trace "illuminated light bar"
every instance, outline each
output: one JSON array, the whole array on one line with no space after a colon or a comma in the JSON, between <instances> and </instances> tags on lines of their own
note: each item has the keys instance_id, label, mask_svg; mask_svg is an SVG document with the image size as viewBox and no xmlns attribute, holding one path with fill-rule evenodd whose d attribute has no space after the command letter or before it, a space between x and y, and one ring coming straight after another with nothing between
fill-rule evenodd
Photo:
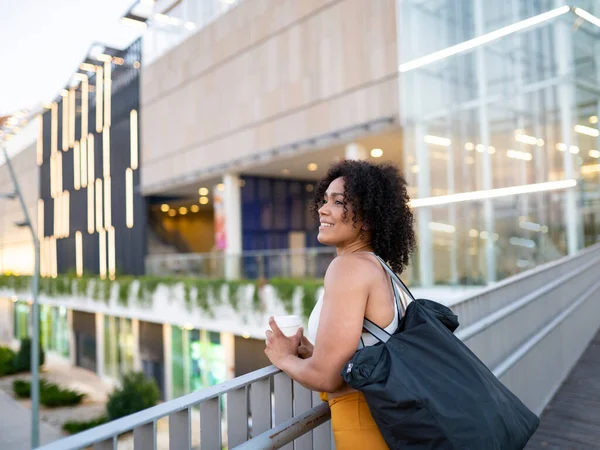
<instances>
[{"instance_id":1,"label":"illuminated light bar","mask_svg":"<svg viewBox=\"0 0 600 450\"><path fill-rule=\"evenodd\" d=\"M424 142L433 145L448 147L451 145L451 140L446 138L441 137L432 135L428 135L424 136Z\"/></svg>"},{"instance_id":2,"label":"illuminated light bar","mask_svg":"<svg viewBox=\"0 0 600 450\"><path fill-rule=\"evenodd\" d=\"M108 274L110 279L113 280L115 279L116 269L116 254L115 235L115 231L114 227L110 227L107 231L108 237Z\"/></svg>"},{"instance_id":3,"label":"illuminated light bar","mask_svg":"<svg viewBox=\"0 0 600 450\"><path fill-rule=\"evenodd\" d=\"M531 161L533 157L531 153L527 152L518 151L510 149L506 152L507 157L514 159L518 159L526 161Z\"/></svg>"},{"instance_id":4,"label":"illuminated light bar","mask_svg":"<svg viewBox=\"0 0 600 450\"><path fill-rule=\"evenodd\" d=\"M53 101L51 111L51 154L53 155L57 152L58 148L58 106L56 102Z\"/></svg>"},{"instance_id":5,"label":"illuminated light bar","mask_svg":"<svg viewBox=\"0 0 600 450\"><path fill-rule=\"evenodd\" d=\"M129 228L133 228L134 223L133 202L133 170L130 168L126 168L126 192L125 190L126 197L126 226Z\"/></svg>"},{"instance_id":6,"label":"illuminated light bar","mask_svg":"<svg viewBox=\"0 0 600 450\"><path fill-rule=\"evenodd\" d=\"M69 144L69 102L69 91L65 90L66 95L64 95L61 103L62 107L62 150L67 152Z\"/></svg>"},{"instance_id":7,"label":"illuminated light bar","mask_svg":"<svg viewBox=\"0 0 600 450\"><path fill-rule=\"evenodd\" d=\"M106 233L104 230L100 230L98 234L99 236L99 273L102 280L106 279L107 271L106 238Z\"/></svg>"},{"instance_id":8,"label":"illuminated light bar","mask_svg":"<svg viewBox=\"0 0 600 450\"><path fill-rule=\"evenodd\" d=\"M93 185L95 180L95 161L94 138L94 134L89 134L87 138L87 149L88 153L87 160L88 165L87 169L87 173L88 185Z\"/></svg>"},{"instance_id":9,"label":"illuminated light bar","mask_svg":"<svg viewBox=\"0 0 600 450\"><path fill-rule=\"evenodd\" d=\"M87 227L89 235L94 233L94 196L95 198L94 191L94 182L88 184L87 191Z\"/></svg>"},{"instance_id":10,"label":"illuminated light bar","mask_svg":"<svg viewBox=\"0 0 600 450\"><path fill-rule=\"evenodd\" d=\"M43 163L43 117L40 113L40 115L38 115L39 127L37 143L37 163L40 167Z\"/></svg>"},{"instance_id":11,"label":"illuminated light bar","mask_svg":"<svg viewBox=\"0 0 600 450\"><path fill-rule=\"evenodd\" d=\"M103 91L103 71L102 67L98 67L96 75L96 106L96 132L102 132L103 126L103 98L104 100Z\"/></svg>"},{"instance_id":12,"label":"illuminated light bar","mask_svg":"<svg viewBox=\"0 0 600 450\"><path fill-rule=\"evenodd\" d=\"M518 142L526 144L533 146L540 146L540 147L544 145L544 140L540 138L538 138L534 136L526 135L521 132L515 132L515 140Z\"/></svg>"},{"instance_id":13,"label":"illuminated light bar","mask_svg":"<svg viewBox=\"0 0 600 450\"><path fill-rule=\"evenodd\" d=\"M110 60L104 63L104 69L104 123L105 127L111 125L111 97L112 87L111 70L112 66Z\"/></svg>"},{"instance_id":14,"label":"illuminated light bar","mask_svg":"<svg viewBox=\"0 0 600 450\"><path fill-rule=\"evenodd\" d=\"M107 54L100 54L95 58L99 61L105 62L103 63L109 62L112 60L112 56L111 56Z\"/></svg>"},{"instance_id":15,"label":"illuminated light bar","mask_svg":"<svg viewBox=\"0 0 600 450\"><path fill-rule=\"evenodd\" d=\"M97 67L96 65L88 63L81 63L80 65L80 69L85 71L88 72L95 72Z\"/></svg>"},{"instance_id":16,"label":"illuminated light bar","mask_svg":"<svg viewBox=\"0 0 600 450\"><path fill-rule=\"evenodd\" d=\"M593 137L597 137L600 136L600 132L598 129L585 126L581 125L576 125L574 128L575 132L589 136Z\"/></svg>"},{"instance_id":17,"label":"illuminated light bar","mask_svg":"<svg viewBox=\"0 0 600 450\"><path fill-rule=\"evenodd\" d=\"M50 158L50 187L51 197L55 199L56 191L56 172L55 174L56 168L56 160L55 156L52 155Z\"/></svg>"},{"instance_id":18,"label":"illuminated light bar","mask_svg":"<svg viewBox=\"0 0 600 450\"><path fill-rule=\"evenodd\" d=\"M88 178L87 171L88 173L87 150L87 139L83 137L79 143L80 147L80 169L81 187L85 188L88 184Z\"/></svg>"},{"instance_id":19,"label":"illuminated light bar","mask_svg":"<svg viewBox=\"0 0 600 450\"><path fill-rule=\"evenodd\" d=\"M413 208L444 205L468 201L482 200L496 198L539 192L558 190L571 188L577 186L577 181L573 179L533 184L486 190L432 197L411 200L409 205Z\"/></svg>"},{"instance_id":20,"label":"illuminated light bar","mask_svg":"<svg viewBox=\"0 0 600 450\"><path fill-rule=\"evenodd\" d=\"M600 151L593 149L589 151L589 156L593 158L600 158Z\"/></svg>"},{"instance_id":21,"label":"illuminated light bar","mask_svg":"<svg viewBox=\"0 0 600 450\"><path fill-rule=\"evenodd\" d=\"M98 178L95 182L96 206L96 231L99 232L103 231L102 200L103 189L102 188L102 179Z\"/></svg>"},{"instance_id":22,"label":"illuminated light bar","mask_svg":"<svg viewBox=\"0 0 600 450\"><path fill-rule=\"evenodd\" d=\"M56 165L55 163L56 170L56 186L55 184L57 194L63 191L63 170L62 157L62 153L58 152L57 151L56 158Z\"/></svg>"},{"instance_id":23,"label":"illuminated light bar","mask_svg":"<svg viewBox=\"0 0 600 450\"><path fill-rule=\"evenodd\" d=\"M52 276L53 278L57 278L58 274L57 266L57 242L56 238L52 237L50 243L51 241L52 263Z\"/></svg>"},{"instance_id":24,"label":"illuminated light bar","mask_svg":"<svg viewBox=\"0 0 600 450\"><path fill-rule=\"evenodd\" d=\"M73 157L74 179L74 189L78 191L81 187L81 173L80 150L80 145L77 141L74 146Z\"/></svg>"},{"instance_id":25,"label":"illuminated light bar","mask_svg":"<svg viewBox=\"0 0 600 450\"><path fill-rule=\"evenodd\" d=\"M83 141L87 136L89 128L89 85L88 76L83 76L86 77L82 79L81 90L81 135L80 140Z\"/></svg>"},{"instance_id":26,"label":"illuminated light bar","mask_svg":"<svg viewBox=\"0 0 600 450\"><path fill-rule=\"evenodd\" d=\"M108 126L104 126L102 137L103 151L103 176L105 177L110 176L110 130Z\"/></svg>"},{"instance_id":27,"label":"illuminated light bar","mask_svg":"<svg viewBox=\"0 0 600 450\"><path fill-rule=\"evenodd\" d=\"M61 224L60 222L62 218L61 211L62 204L60 195L56 195L54 202L54 222L53 237L61 237Z\"/></svg>"},{"instance_id":28,"label":"illuminated light bar","mask_svg":"<svg viewBox=\"0 0 600 450\"><path fill-rule=\"evenodd\" d=\"M62 237L69 237L70 233L70 195L69 191L64 190L62 197L62 211L63 215L62 226Z\"/></svg>"},{"instance_id":29,"label":"illuminated light bar","mask_svg":"<svg viewBox=\"0 0 600 450\"><path fill-rule=\"evenodd\" d=\"M69 96L69 121L70 119L69 128L69 147L73 147L75 140L75 131L76 97L75 88L71 88Z\"/></svg>"},{"instance_id":30,"label":"illuminated light bar","mask_svg":"<svg viewBox=\"0 0 600 450\"><path fill-rule=\"evenodd\" d=\"M43 199L38 199L38 207L37 218L38 238L40 241L43 240L44 236L44 203Z\"/></svg>"},{"instance_id":31,"label":"illuminated light bar","mask_svg":"<svg viewBox=\"0 0 600 450\"><path fill-rule=\"evenodd\" d=\"M82 233L78 230L75 235L76 251L76 273L79 278L83 275L83 266L82 243Z\"/></svg>"},{"instance_id":32,"label":"illuminated light bar","mask_svg":"<svg viewBox=\"0 0 600 450\"><path fill-rule=\"evenodd\" d=\"M130 113L130 144L131 160L130 165L133 170L136 170L138 167L138 115L136 110L132 110Z\"/></svg>"},{"instance_id":33,"label":"illuminated light bar","mask_svg":"<svg viewBox=\"0 0 600 450\"><path fill-rule=\"evenodd\" d=\"M570 12L570 7L566 5L538 15L485 34L461 43L407 62L399 65L398 70L402 73L410 71L455 55L460 54L514 33L542 23Z\"/></svg>"},{"instance_id":34,"label":"illuminated light bar","mask_svg":"<svg viewBox=\"0 0 600 450\"><path fill-rule=\"evenodd\" d=\"M600 28L600 19L597 17L580 8L574 8L573 12L577 15L595 26Z\"/></svg>"},{"instance_id":35,"label":"illuminated light bar","mask_svg":"<svg viewBox=\"0 0 600 450\"><path fill-rule=\"evenodd\" d=\"M454 226L448 224L435 222L429 222L428 227L429 229L433 231L437 231L452 234L450 233L455 233L456 229Z\"/></svg>"},{"instance_id":36,"label":"illuminated light bar","mask_svg":"<svg viewBox=\"0 0 600 450\"><path fill-rule=\"evenodd\" d=\"M109 176L104 178L104 227L107 231L112 225L112 218L111 203L112 205L111 196L111 177Z\"/></svg>"}]
</instances>

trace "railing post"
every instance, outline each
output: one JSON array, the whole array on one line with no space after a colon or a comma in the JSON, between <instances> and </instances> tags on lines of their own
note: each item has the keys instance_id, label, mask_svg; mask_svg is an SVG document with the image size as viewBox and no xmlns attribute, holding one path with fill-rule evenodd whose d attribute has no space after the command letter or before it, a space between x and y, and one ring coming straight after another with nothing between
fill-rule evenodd
<instances>
[{"instance_id":1,"label":"railing post","mask_svg":"<svg viewBox=\"0 0 600 450\"><path fill-rule=\"evenodd\" d=\"M156 422L152 422L141 426L134 429L134 450L156 450Z\"/></svg>"},{"instance_id":2,"label":"railing post","mask_svg":"<svg viewBox=\"0 0 600 450\"><path fill-rule=\"evenodd\" d=\"M294 413L294 417L296 417L312 408L312 392L304 387L300 384L294 381L293 386ZM295 440L295 450L313 450L313 435L311 430L302 435Z\"/></svg>"},{"instance_id":3,"label":"railing post","mask_svg":"<svg viewBox=\"0 0 600 450\"><path fill-rule=\"evenodd\" d=\"M227 398L227 425L228 445L230 448L247 441L248 439L248 413L247 388L243 387L229 392L226 394Z\"/></svg>"},{"instance_id":4,"label":"railing post","mask_svg":"<svg viewBox=\"0 0 600 450\"><path fill-rule=\"evenodd\" d=\"M169 440L170 448L180 450L191 450L191 411L189 408L169 415Z\"/></svg>"},{"instance_id":5,"label":"railing post","mask_svg":"<svg viewBox=\"0 0 600 450\"><path fill-rule=\"evenodd\" d=\"M283 422L292 418L293 416L293 402L292 381L286 373L280 373L274 376L275 415L275 425L278 425ZM285 450L293 450L293 443L290 443L281 448Z\"/></svg>"},{"instance_id":6,"label":"railing post","mask_svg":"<svg viewBox=\"0 0 600 450\"><path fill-rule=\"evenodd\" d=\"M202 448L213 449L221 449L221 423L219 397L217 397L206 401L200 404L200 440Z\"/></svg>"},{"instance_id":7,"label":"railing post","mask_svg":"<svg viewBox=\"0 0 600 450\"><path fill-rule=\"evenodd\" d=\"M255 382L250 387L250 407L252 418L252 438L266 431L271 428L271 419L272 415L271 404L271 378L267 378L267 379Z\"/></svg>"}]
</instances>

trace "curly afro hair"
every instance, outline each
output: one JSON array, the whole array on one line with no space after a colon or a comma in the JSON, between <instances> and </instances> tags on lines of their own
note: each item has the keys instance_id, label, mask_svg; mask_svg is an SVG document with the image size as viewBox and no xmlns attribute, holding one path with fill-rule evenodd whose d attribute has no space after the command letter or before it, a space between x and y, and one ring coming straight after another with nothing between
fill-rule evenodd
<instances>
[{"instance_id":1,"label":"curly afro hair","mask_svg":"<svg viewBox=\"0 0 600 450\"><path fill-rule=\"evenodd\" d=\"M344 220L347 220L348 209L346 205L350 204L354 213L353 221L355 226L360 219L370 232L371 242L374 252L387 262L395 273L401 273L408 264L416 243L413 227L413 214L408 204L409 200L406 183L396 166L389 164L376 165L365 161L346 160L332 166L316 188L314 198L311 205L311 213L318 220L318 210L322 206L325 193L331 182L340 177L344 179L345 188L344 197Z\"/></svg>"}]
</instances>

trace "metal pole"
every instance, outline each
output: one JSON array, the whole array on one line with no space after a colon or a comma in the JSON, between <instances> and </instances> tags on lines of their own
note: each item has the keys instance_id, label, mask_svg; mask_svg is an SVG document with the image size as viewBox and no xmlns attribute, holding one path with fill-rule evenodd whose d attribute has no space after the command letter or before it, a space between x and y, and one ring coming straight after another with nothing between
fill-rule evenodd
<instances>
[{"instance_id":1,"label":"metal pole","mask_svg":"<svg viewBox=\"0 0 600 450\"><path fill-rule=\"evenodd\" d=\"M31 358L31 411L32 415L31 430L31 448L34 449L39 446L39 340L39 311L38 296L39 284L40 262L40 246L38 238L33 227L15 174L6 150L5 146L1 147L12 179L16 194L21 205L25 217L25 221L31 232L33 240L35 252L35 264L32 287L33 308L32 327Z\"/></svg>"}]
</instances>

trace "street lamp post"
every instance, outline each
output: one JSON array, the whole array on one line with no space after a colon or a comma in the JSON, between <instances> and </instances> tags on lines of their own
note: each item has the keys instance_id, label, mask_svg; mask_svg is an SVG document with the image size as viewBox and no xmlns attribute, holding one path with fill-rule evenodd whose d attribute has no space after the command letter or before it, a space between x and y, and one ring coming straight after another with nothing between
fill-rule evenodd
<instances>
[{"instance_id":1,"label":"street lamp post","mask_svg":"<svg viewBox=\"0 0 600 450\"><path fill-rule=\"evenodd\" d=\"M14 187L14 192L2 196L13 199L18 198L25 217L24 221L18 224L18 226L27 226L31 231L35 252L35 267L33 276L32 291L33 302L32 323L31 362L31 409L32 413L31 432L31 448L34 449L39 446L39 347L40 343L39 334L39 309L38 298L40 266L40 247L39 240L33 227L15 174L5 147L2 148L5 159Z\"/></svg>"}]
</instances>

